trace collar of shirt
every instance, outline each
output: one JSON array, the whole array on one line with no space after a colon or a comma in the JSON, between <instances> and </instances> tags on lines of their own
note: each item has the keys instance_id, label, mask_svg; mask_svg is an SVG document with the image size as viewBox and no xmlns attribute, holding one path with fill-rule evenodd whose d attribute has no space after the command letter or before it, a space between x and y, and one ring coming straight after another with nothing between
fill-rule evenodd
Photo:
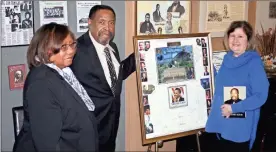
<instances>
[{"instance_id":1,"label":"collar of shirt","mask_svg":"<svg viewBox=\"0 0 276 152\"><path fill-rule=\"evenodd\" d=\"M112 53L116 52L114 50L109 44L105 45L105 46L97 42L92 35L90 31L89 30L89 35L91 40L94 45L97 52L102 54L106 54L104 52L105 47L106 47L110 48L108 49L114 52Z\"/></svg>"}]
</instances>

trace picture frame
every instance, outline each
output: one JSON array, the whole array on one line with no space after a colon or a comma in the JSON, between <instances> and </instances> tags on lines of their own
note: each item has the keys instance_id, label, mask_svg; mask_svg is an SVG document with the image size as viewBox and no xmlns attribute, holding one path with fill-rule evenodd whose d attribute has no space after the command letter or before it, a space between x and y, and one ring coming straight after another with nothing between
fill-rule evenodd
<instances>
[{"instance_id":1,"label":"picture frame","mask_svg":"<svg viewBox=\"0 0 276 152\"><path fill-rule=\"evenodd\" d=\"M11 91L18 89L22 89L24 86L25 80L27 75L26 66L25 64L18 64L16 65L9 65L8 68L9 82L9 86Z\"/></svg>"},{"instance_id":2,"label":"picture frame","mask_svg":"<svg viewBox=\"0 0 276 152\"><path fill-rule=\"evenodd\" d=\"M188 34L153 35L142 35L133 37L136 63L137 86L140 117L142 140L143 145L154 143L161 140L169 140L197 133L199 131L203 131L208 117L208 110L210 107L207 102L213 98L214 83L213 72L211 37L209 33L192 33ZM205 91L209 91L208 95Z\"/></svg>"},{"instance_id":3,"label":"picture frame","mask_svg":"<svg viewBox=\"0 0 276 152\"><path fill-rule=\"evenodd\" d=\"M248 2L246 1L200 1L199 10L199 28L198 26L199 32L209 32L211 33L211 37L224 37L225 33L225 31L229 26L232 21L239 20L248 20Z\"/></svg>"},{"instance_id":4,"label":"picture frame","mask_svg":"<svg viewBox=\"0 0 276 152\"><path fill-rule=\"evenodd\" d=\"M189 33L191 30L191 6L192 2L190 1L136 1L136 15L136 24L135 22L136 35L147 35L178 34ZM179 3L178 4L174 6L175 2ZM148 18L149 16L149 22L146 22ZM147 28L145 27L150 27L151 28ZM158 8L159 10L156 9Z\"/></svg>"},{"instance_id":5,"label":"picture frame","mask_svg":"<svg viewBox=\"0 0 276 152\"><path fill-rule=\"evenodd\" d=\"M1 6L4 11L3 10L2 17L2 38L1 45L2 47L23 46L29 45L30 42L34 34L34 5L33 1L3 1Z\"/></svg>"}]
</instances>

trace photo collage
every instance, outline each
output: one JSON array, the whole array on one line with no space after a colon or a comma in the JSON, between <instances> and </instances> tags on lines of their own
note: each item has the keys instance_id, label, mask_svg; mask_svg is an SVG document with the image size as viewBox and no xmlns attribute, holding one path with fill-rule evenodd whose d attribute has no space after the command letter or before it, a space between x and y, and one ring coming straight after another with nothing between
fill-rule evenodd
<instances>
[{"instance_id":1,"label":"photo collage","mask_svg":"<svg viewBox=\"0 0 276 152\"><path fill-rule=\"evenodd\" d=\"M206 97L207 112L209 116L211 105L212 105L211 92L211 88L210 90L211 85L210 80L210 64L207 62L209 61L208 57L209 57L208 53L207 44L205 38L197 38L196 41L197 45L201 47L203 60L202 60L204 68L204 74L203 72L204 77L201 80L201 84L204 89L205 89Z\"/></svg>"},{"instance_id":2,"label":"photo collage","mask_svg":"<svg viewBox=\"0 0 276 152\"><path fill-rule=\"evenodd\" d=\"M140 41L138 45L140 66L140 71L141 81L143 86L142 91L143 92L142 103L144 108L143 109L144 111L145 133L148 134L154 133L154 130L153 125L150 118L150 107L148 95L154 90L154 86L150 85L147 84L148 80L146 62L145 64L146 58L146 52L150 50L150 41Z\"/></svg>"}]
</instances>

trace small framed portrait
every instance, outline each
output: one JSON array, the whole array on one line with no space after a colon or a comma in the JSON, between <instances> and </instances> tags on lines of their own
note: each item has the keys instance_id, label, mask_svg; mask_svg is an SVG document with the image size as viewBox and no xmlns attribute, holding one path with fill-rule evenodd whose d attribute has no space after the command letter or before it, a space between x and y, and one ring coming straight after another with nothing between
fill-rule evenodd
<instances>
[{"instance_id":1,"label":"small framed portrait","mask_svg":"<svg viewBox=\"0 0 276 152\"><path fill-rule=\"evenodd\" d=\"M140 53L140 61L143 62L145 61L145 54L144 53Z\"/></svg>"},{"instance_id":2,"label":"small framed portrait","mask_svg":"<svg viewBox=\"0 0 276 152\"><path fill-rule=\"evenodd\" d=\"M202 48L202 53L204 57L207 57L207 48Z\"/></svg>"},{"instance_id":3,"label":"small framed portrait","mask_svg":"<svg viewBox=\"0 0 276 152\"><path fill-rule=\"evenodd\" d=\"M202 47L207 47L207 46L206 42L204 38L201 38L201 43Z\"/></svg>"},{"instance_id":4,"label":"small framed portrait","mask_svg":"<svg viewBox=\"0 0 276 152\"><path fill-rule=\"evenodd\" d=\"M149 105L148 100L148 95L144 95L143 97L143 101L142 101L144 106Z\"/></svg>"},{"instance_id":5,"label":"small framed portrait","mask_svg":"<svg viewBox=\"0 0 276 152\"><path fill-rule=\"evenodd\" d=\"M10 90L19 89L23 88L26 75L26 69L25 64L21 64L19 65L12 65L8 66L9 76L9 80Z\"/></svg>"},{"instance_id":6,"label":"small framed portrait","mask_svg":"<svg viewBox=\"0 0 276 152\"><path fill-rule=\"evenodd\" d=\"M206 65L204 68L204 76L208 76L209 74L208 67Z\"/></svg>"},{"instance_id":7,"label":"small framed portrait","mask_svg":"<svg viewBox=\"0 0 276 152\"><path fill-rule=\"evenodd\" d=\"M153 125L151 121L150 108L150 107L151 106L147 105L145 106L144 107L144 114L145 128L145 132L146 134L150 134L154 132Z\"/></svg>"},{"instance_id":8,"label":"small framed portrait","mask_svg":"<svg viewBox=\"0 0 276 152\"><path fill-rule=\"evenodd\" d=\"M140 43L139 41L139 51L144 51L145 49L145 44L142 40Z\"/></svg>"},{"instance_id":9,"label":"small framed portrait","mask_svg":"<svg viewBox=\"0 0 276 152\"><path fill-rule=\"evenodd\" d=\"M205 57L203 57L203 66L208 66L208 61L207 56Z\"/></svg>"},{"instance_id":10,"label":"small framed portrait","mask_svg":"<svg viewBox=\"0 0 276 152\"><path fill-rule=\"evenodd\" d=\"M210 85L209 78L203 78L205 79L201 79L201 84L204 89L210 89Z\"/></svg>"},{"instance_id":11,"label":"small framed portrait","mask_svg":"<svg viewBox=\"0 0 276 152\"><path fill-rule=\"evenodd\" d=\"M150 48L150 41L145 41L145 51L148 51Z\"/></svg>"},{"instance_id":12,"label":"small framed portrait","mask_svg":"<svg viewBox=\"0 0 276 152\"><path fill-rule=\"evenodd\" d=\"M206 99L211 99L211 95L210 90L211 89L206 90Z\"/></svg>"},{"instance_id":13,"label":"small framed portrait","mask_svg":"<svg viewBox=\"0 0 276 152\"><path fill-rule=\"evenodd\" d=\"M146 72L147 71L146 68L145 62L140 62L140 68L141 66L140 71L142 72Z\"/></svg>"},{"instance_id":14,"label":"small framed portrait","mask_svg":"<svg viewBox=\"0 0 276 152\"><path fill-rule=\"evenodd\" d=\"M169 104L170 108L174 108L184 106L188 106L187 92L186 85L182 85L182 86L169 87L168 89L169 97Z\"/></svg>"},{"instance_id":15,"label":"small framed portrait","mask_svg":"<svg viewBox=\"0 0 276 152\"><path fill-rule=\"evenodd\" d=\"M141 78L142 82L147 82L148 80L147 76L147 72L142 72L141 74Z\"/></svg>"}]
</instances>

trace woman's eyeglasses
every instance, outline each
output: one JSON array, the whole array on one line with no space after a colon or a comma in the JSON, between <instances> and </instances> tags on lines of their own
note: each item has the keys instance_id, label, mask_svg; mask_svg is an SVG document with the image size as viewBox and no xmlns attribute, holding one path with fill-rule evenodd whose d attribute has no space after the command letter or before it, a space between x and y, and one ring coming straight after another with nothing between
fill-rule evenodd
<instances>
[{"instance_id":1,"label":"woman's eyeglasses","mask_svg":"<svg viewBox=\"0 0 276 152\"><path fill-rule=\"evenodd\" d=\"M63 44L60 49L62 51L67 51L69 48L70 45L71 49L75 49L77 45L77 43L75 40L73 43L69 44Z\"/></svg>"}]
</instances>

